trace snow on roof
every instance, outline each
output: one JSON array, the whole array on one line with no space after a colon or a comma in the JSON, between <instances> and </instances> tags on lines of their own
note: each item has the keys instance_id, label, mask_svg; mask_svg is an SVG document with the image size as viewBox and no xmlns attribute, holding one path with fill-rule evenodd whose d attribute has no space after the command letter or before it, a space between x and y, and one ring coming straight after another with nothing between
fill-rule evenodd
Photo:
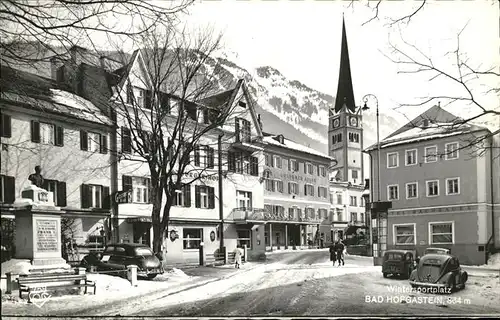
<instances>
[{"instance_id":1,"label":"snow on roof","mask_svg":"<svg viewBox=\"0 0 500 320\"><path fill-rule=\"evenodd\" d=\"M283 140L283 144L278 141L275 138L278 136L267 136L263 138L264 143L265 142L274 145L297 151L306 153L314 155L328 159L335 159L331 157L311 148L307 147L288 139L284 138Z\"/></svg>"},{"instance_id":2,"label":"snow on roof","mask_svg":"<svg viewBox=\"0 0 500 320\"><path fill-rule=\"evenodd\" d=\"M411 143L419 141L428 140L452 136L483 129L488 130L485 128L465 124L458 126L451 123L432 123L425 127L415 127L388 138L381 141L381 148L384 148L392 146ZM374 150L376 147L376 143L367 149L367 151Z\"/></svg>"}]
</instances>

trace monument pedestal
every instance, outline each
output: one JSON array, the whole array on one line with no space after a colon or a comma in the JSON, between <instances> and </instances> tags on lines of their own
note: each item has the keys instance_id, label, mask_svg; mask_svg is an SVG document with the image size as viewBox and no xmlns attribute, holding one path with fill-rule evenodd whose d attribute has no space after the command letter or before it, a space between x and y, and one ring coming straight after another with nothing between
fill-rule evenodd
<instances>
[{"instance_id":1,"label":"monument pedestal","mask_svg":"<svg viewBox=\"0 0 500 320\"><path fill-rule=\"evenodd\" d=\"M29 259L34 268L64 268L68 266L62 257L61 248L61 213L60 208L54 206L52 193L32 185L25 189L22 193L23 198L18 200L13 204L16 209L15 217L16 229L15 237L16 253L16 258L21 259Z\"/></svg>"}]
</instances>

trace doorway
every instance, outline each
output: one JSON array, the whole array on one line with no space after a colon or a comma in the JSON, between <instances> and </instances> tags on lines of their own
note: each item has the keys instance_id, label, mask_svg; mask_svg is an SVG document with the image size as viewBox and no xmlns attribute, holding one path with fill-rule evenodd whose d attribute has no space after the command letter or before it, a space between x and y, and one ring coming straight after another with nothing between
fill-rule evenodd
<instances>
[{"instance_id":1,"label":"doorway","mask_svg":"<svg viewBox=\"0 0 500 320\"><path fill-rule=\"evenodd\" d=\"M148 246L151 247L150 238L151 223L144 223L138 222L140 223L134 223L133 226L133 242L136 243L140 243Z\"/></svg>"}]
</instances>

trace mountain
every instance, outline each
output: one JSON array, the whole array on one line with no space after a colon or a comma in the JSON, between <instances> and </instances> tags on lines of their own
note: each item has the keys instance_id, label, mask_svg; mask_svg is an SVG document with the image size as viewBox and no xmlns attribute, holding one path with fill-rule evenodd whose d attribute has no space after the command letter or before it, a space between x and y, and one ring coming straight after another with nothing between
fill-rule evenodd
<instances>
[{"instance_id":1,"label":"mountain","mask_svg":"<svg viewBox=\"0 0 500 320\"><path fill-rule=\"evenodd\" d=\"M315 149L326 154L328 153L328 110L333 107L335 97L311 88L297 80L290 80L273 67L265 66L250 70L241 67L224 57L219 57L208 61L208 68L212 68L217 64L222 70L218 86L222 90L229 89L239 79L244 78L254 98L257 106L256 112L261 115L264 131L276 134L280 133L292 140ZM376 117L375 110L370 110L363 112L364 140L364 148L376 143ZM388 114L380 111L380 140L400 127L400 121Z\"/></svg>"}]
</instances>

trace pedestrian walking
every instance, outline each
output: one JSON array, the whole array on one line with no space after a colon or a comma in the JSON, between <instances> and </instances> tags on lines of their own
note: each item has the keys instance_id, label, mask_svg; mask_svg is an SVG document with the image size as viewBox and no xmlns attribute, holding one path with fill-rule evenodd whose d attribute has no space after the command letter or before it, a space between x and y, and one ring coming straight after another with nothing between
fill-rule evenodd
<instances>
[{"instance_id":1,"label":"pedestrian walking","mask_svg":"<svg viewBox=\"0 0 500 320\"><path fill-rule=\"evenodd\" d=\"M335 247L335 249L337 260L340 266L342 262L342 265L345 265L344 255L344 251L345 247L343 243L342 243L339 238L336 242Z\"/></svg>"},{"instance_id":2,"label":"pedestrian walking","mask_svg":"<svg viewBox=\"0 0 500 320\"><path fill-rule=\"evenodd\" d=\"M334 244L332 243L329 248L330 257L330 261L334 262L333 263L333 266L335 266L336 258L336 254Z\"/></svg>"},{"instance_id":3,"label":"pedestrian walking","mask_svg":"<svg viewBox=\"0 0 500 320\"><path fill-rule=\"evenodd\" d=\"M235 268L237 268L239 269L242 262L242 257L243 253L241 249L239 248L239 244L235 249L234 251L235 257Z\"/></svg>"}]
</instances>

